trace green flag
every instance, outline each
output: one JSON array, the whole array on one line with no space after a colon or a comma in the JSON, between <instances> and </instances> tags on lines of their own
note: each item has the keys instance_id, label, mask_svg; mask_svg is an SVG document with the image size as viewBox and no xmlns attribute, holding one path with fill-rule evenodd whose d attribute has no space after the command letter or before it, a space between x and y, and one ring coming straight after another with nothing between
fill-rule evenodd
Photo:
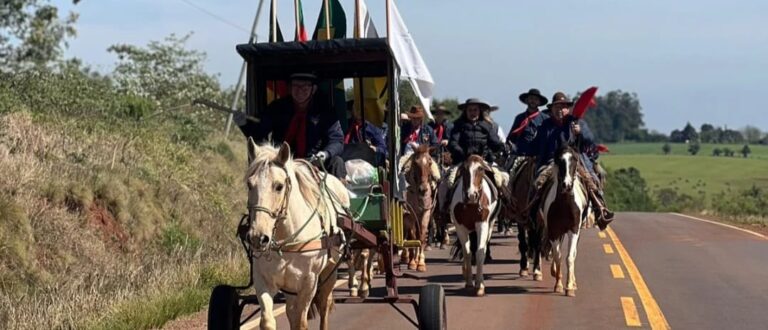
<instances>
[{"instance_id":1,"label":"green flag","mask_svg":"<svg viewBox=\"0 0 768 330\"><path fill-rule=\"evenodd\" d=\"M331 39L341 39L346 38L346 16L342 6L338 0L324 0L312 38L314 40L328 40L326 29L330 29L330 33ZM319 89L322 94L329 95L331 106L335 111L344 131L346 131L348 126L346 111L346 96L344 88L343 80L337 79L332 80L324 80L319 83ZM325 1L328 1L330 24L326 23Z\"/></svg>"}]
</instances>

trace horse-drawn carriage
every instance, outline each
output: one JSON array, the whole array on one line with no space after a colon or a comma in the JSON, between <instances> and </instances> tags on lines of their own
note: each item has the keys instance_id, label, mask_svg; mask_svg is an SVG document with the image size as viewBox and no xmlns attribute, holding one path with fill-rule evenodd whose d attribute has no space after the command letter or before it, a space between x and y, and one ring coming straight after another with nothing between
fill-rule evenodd
<instances>
[{"instance_id":1,"label":"horse-drawn carriage","mask_svg":"<svg viewBox=\"0 0 768 330\"><path fill-rule=\"evenodd\" d=\"M399 116L397 88L399 69L386 39L338 39L327 41L245 44L237 46L237 52L248 62L246 97L247 114L258 118L270 101L276 98L278 81L286 81L292 73L311 72L320 78L320 88L327 87L328 103L325 109L336 111L340 102L347 104L345 99L334 99L332 91L342 79L387 78L384 92L388 94L388 110L385 117L387 125L388 164L372 161L377 175L364 185L358 185L343 211L335 213L334 226L343 232L337 253L348 258L349 250L370 249L382 254L383 263L378 266L385 272L386 295L382 297L348 297L332 296L330 303L409 303L416 309L419 329L446 329L446 308L443 288L435 283L422 286L418 299L398 294L397 279L401 275L395 256L399 249L421 246L421 241L405 240L403 234L404 206L397 190L399 143ZM256 215L251 214L242 218L238 232L251 265L251 275L248 285L240 287L222 285L213 289L209 309L209 329L236 329L256 314L243 318L241 314L245 305L258 303L263 306L265 295L270 295L266 308L270 308L275 289L259 291L263 281L258 276L261 255L273 253L270 258L282 258L284 254L301 254L302 250L273 249L269 247L255 248L245 234L258 220ZM305 185L299 172L305 162L289 166L284 164L291 157L285 156L284 145L266 166L282 165L277 174L286 173L287 191L278 210L265 206L249 206L249 213L260 212L258 216L273 222L284 221L297 189L291 192L291 179L299 178L292 186ZM314 169L307 169L310 177L320 178L320 195L336 196L330 199L343 199L329 191L336 179ZM334 282L341 259L333 259L330 250L324 260L336 260L331 271L323 271L325 275L315 279L316 291L321 292L327 281ZM261 149L249 141L249 158ZM276 287L285 296L295 295L297 291L291 292L284 287ZM304 241L308 246L316 241L325 250L327 240ZM348 152L364 159L369 158L363 153ZM256 294L246 294L252 288L256 288ZM343 119L347 117L340 111L336 114ZM253 168L254 159L248 159ZM322 234L332 236L323 229Z\"/></svg>"}]
</instances>

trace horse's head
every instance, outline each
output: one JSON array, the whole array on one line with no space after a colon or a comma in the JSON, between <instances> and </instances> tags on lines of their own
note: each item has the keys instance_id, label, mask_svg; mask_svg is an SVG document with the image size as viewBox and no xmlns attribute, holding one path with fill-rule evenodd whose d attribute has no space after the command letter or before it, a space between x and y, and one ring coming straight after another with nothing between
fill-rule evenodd
<instances>
[{"instance_id":1,"label":"horse's head","mask_svg":"<svg viewBox=\"0 0 768 330\"><path fill-rule=\"evenodd\" d=\"M278 149L268 145L258 146L249 137L248 146L249 158L251 162L245 177L245 182L248 189L249 230L246 237L254 248L258 250L265 250L273 243L275 232L277 228L277 222L286 220L288 208L288 200L291 190L291 181L289 173L292 163L289 146L285 143Z\"/></svg>"},{"instance_id":2,"label":"horse's head","mask_svg":"<svg viewBox=\"0 0 768 330\"><path fill-rule=\"evenodd\" d=\"M434 148L430 148L426 145L420 145L410 157L410 168L406 177L409 187L417 187L419 195L431 194L433 178L432 177L432 168L433 160L429 152Z\"/></svg>"},{"instance_id":3,"label":"horse's head","mask_svg":"<svg viewBox=\"0 0 768 330\"><path fill-rule=\"evenodd\" d=\"M472 155L463 163L460 169L460 173L462 180L462 184L466 198L468 203L479 204L480 198L483 192L482 187L485 173L492 172L491 168L485 162L482 157L476 155Z\"/></svg>"},{"instance_id":4,"label":"horse's head","mask_svg":"<svg viewBox=\"0 0 768 330\"><path fill-rule=\"evenodd\" d=\"M559 149L554 159L556 165L558 170L558 182L559 184L558 191L565 194L572 194L576 178L577 180L577 166L579 166L580 158L579 153L573 148L567 146Z\"/></svg>"}]
</instances>

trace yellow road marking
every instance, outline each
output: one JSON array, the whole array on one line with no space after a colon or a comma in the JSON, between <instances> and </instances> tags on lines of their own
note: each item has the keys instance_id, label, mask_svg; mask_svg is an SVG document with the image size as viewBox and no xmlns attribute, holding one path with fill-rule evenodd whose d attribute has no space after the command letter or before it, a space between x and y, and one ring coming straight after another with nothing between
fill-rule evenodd
<instances>
[{"instance_id":1,"label":"yellow road marking","mask_svg":"<svg viewBox=\"0 0 768 330\"><path fill-rule=\"evenodd\" d=\"M620 265L616 264L611 264L610 267L613 278L617 279L621 279L625 278L624 273Z\"/></svg>"},{"instance_id":2,"label":"yellow road marking","mask_svg":"<svg viewBox=\"0 0 768 330\"><path fill-rule=\"evenodd\" d=\"M606 236L605 232L600 231L599 233L598 231L598 236L601 238L606 238Z\"/></svg>"},{"instance_id":3,"label":"yellow road marking","mask_svg":"<svg viewBox=\"0 0 768 330\"><path fill-rule=\"evenodd\" d=\"M259 328L260 324L261 317L259 316L248 322L244 324L239 328L242 330L249 330ZM276 317L286 312L286 305L281 306L273 309L273 315L276 319ZM346 279L338 279L335 284L334 288L338 287L343 284L349 281Z\"/></svg>"},{"instance_id":4,"label":"yellow road marking","mask_svg":"<svg viewBox=\"0 0 768 330\"><path fill-rule=\"evenodd\" d=\"M615 252L610 244L603 244L603 247L606 254L612 254Z\"/></svg>"},{"instance_id":5,"label":"yellow road marking","mask_svg":"<svg viewBox=\"0 0 768 330\"><path fill-rule=\"evenodd\" d=\"M653 297L642 277L638 269L618 238L615 233L611 228L607 228L607 232L613 242L624 265L637 291L644 309L648 317L651 329L671 329L658 304Z\"/></svg>"},{"instance_id":6,"label":"yellow road marking","mask_svg":"<svg viewBox=\"0 0 768 330\"><path fill-rule=\"evenodd\" d=\"M632 327L639 327L642 325L640 319L636 306L632 297L621 297L621 302L627 326Z\"/></svg>"}]
</instances>

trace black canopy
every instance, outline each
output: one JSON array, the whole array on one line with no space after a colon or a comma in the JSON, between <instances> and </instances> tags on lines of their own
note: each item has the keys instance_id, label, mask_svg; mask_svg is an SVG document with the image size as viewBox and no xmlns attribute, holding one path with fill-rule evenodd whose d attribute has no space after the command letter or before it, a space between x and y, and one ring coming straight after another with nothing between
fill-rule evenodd
<instances>
[{"instance_id":1,"label":"black canopy","mask_svg":"<svg viewBox=\"0 0 768 330\"><path fill-rule=\"evenodd\" d=\"M266 80L285 79L293 73L303 72L315 74L321 79L388 76L389 65L394 63L392 54L385 38L367 39L335 39L327 41L288 42L276 43L241 44L236 46L237 52L248 62L249 70L255 74L257 80Z\"/></svg>"}]
</instances>

